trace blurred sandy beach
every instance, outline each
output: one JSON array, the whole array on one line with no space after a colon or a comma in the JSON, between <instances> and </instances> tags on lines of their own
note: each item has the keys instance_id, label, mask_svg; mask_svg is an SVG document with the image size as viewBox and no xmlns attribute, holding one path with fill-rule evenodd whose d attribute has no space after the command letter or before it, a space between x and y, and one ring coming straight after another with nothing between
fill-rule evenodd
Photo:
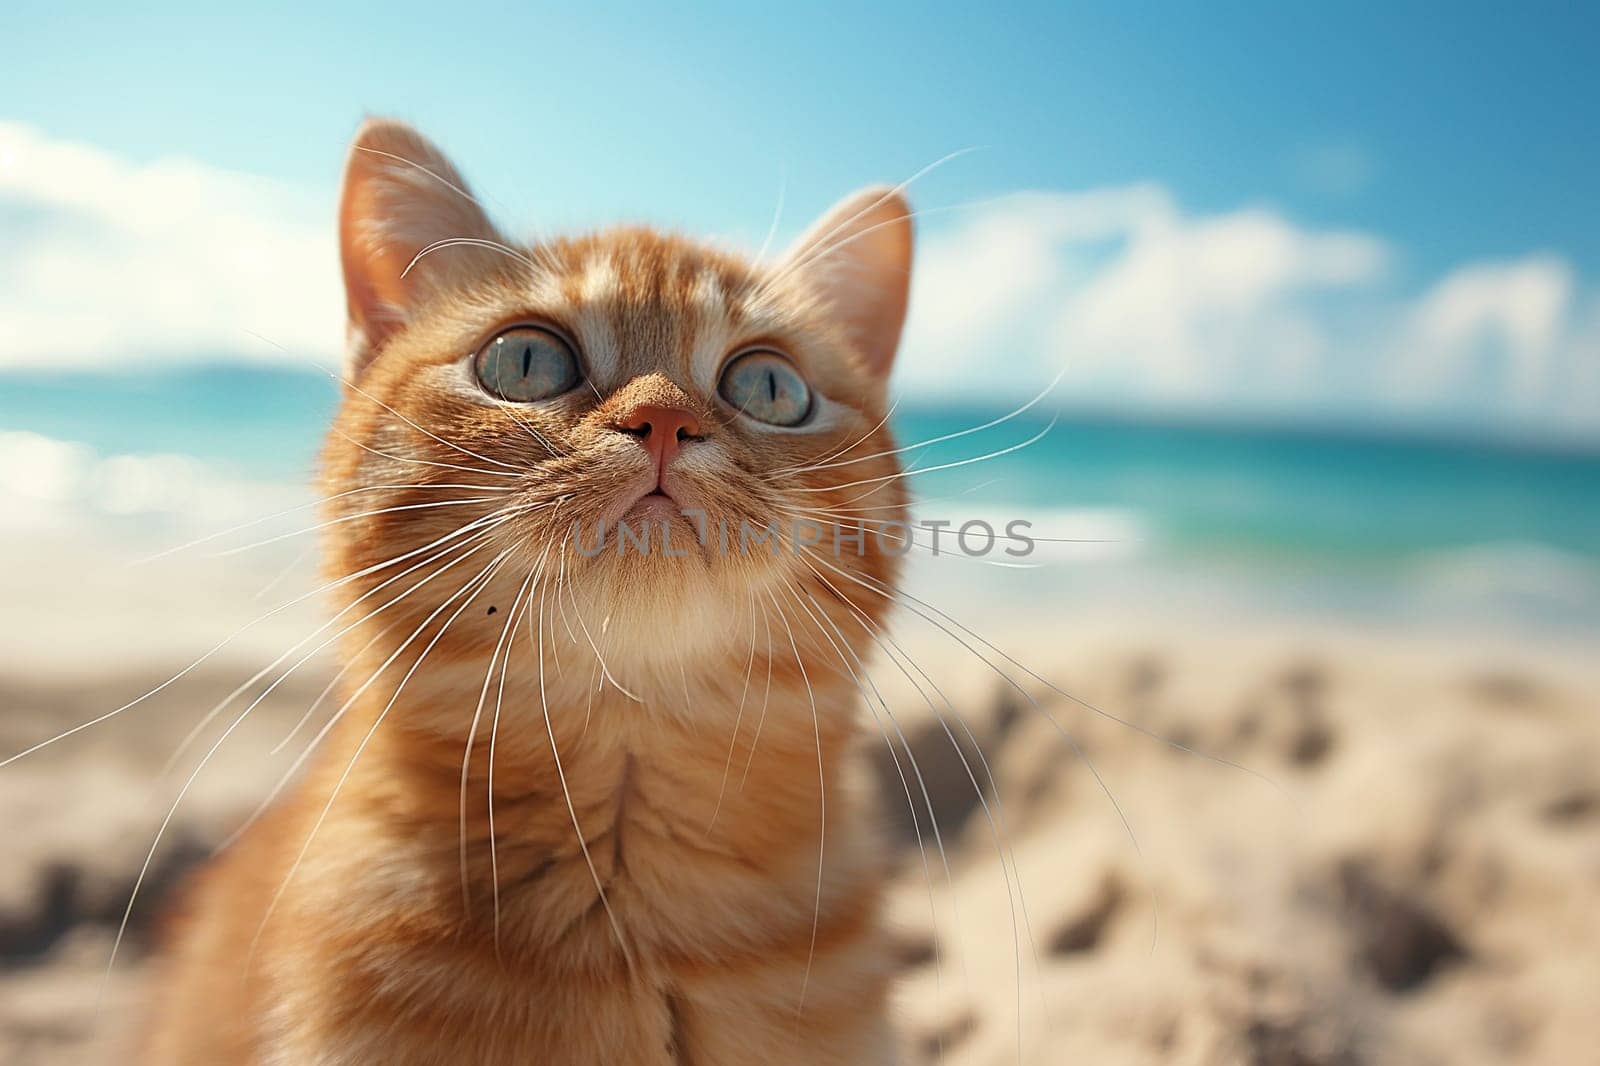
<instances>
[{"instance_id":1,"label":"blurred sandy beach","mask_svg":"<svg viewBox=\"0 0 1600 1066\"><path fill-rule=\"evenodd\" d=\"M991 601L981 632L1081 704L1018 672L1018 688L902 617L897 631L966 721L1000 786L979 798L940 721L888 663L876 675L930 787L945 858L923 813L914 828L887 747L869 728L861 754L876 771L901 870L891 901L906 968L899 1004L911 1062L1015 1063L1020 1032L1024 1062L1311 1065L1584 1062L1596 1046L1592 993L1600 978L1600 668L1581 637L1542 640L1225 614L1203 626L1147 608L1081 607L1013 614ZM196 779L154 859L113 974L105 981L107 956L136 874L167 807L222 725L203 733L164 776L161 770L202 713L322 619L315 601L300 602L248 630L169 688L119 716L0 769L0 1062L111 1063L138 1011L152 926L184 871L207 856L285 771L299 744L269 755L332 675L319 659L275 690ZM289 551L266 559L179 556L130 567L131 553L62 537L15 539L0 574L0 750L10 753L115 708L163 681L247 622L311 588L308 564ZM940 600L959 615L984 603L967 582L969 603ZM980 784L988 778L971 745L961 745Z\"/></svg>"}]
</instances>

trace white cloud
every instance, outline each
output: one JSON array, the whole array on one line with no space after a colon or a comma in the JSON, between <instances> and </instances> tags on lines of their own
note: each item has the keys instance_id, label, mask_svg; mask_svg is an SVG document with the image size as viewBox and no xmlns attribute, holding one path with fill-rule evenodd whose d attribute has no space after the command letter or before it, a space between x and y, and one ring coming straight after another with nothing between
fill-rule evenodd
<instances>
[{"instance_id":1,"label":"white cloud","mask_svg":"<svg viewBox=\"0 0 1600 1066\"><path fill-rule=\"evenodd\" d=\"M292 190L262 179L178 159L136 164L87 145L50 139L25 125L0 122L0 218L9 234L0 263L0 366L111 365L126 359L234 357L241 354L278 357L277 344L296 354L333 362L342 339L342 307L331 213L307 209Z\"/></svg>"},{"instance_id":2,"label":"white cloud","mask_svg":"<svg viewBox=\"0 0 1600 1066\"><path fill-rule=\"evenodd\" d=\"M1186 213L1160 185L1144 185L1079 193L1029 193L977 208L924 241L902 359L902 384L915 394L1017 396L1066 373L1058 395L1077 404L1222 414L1410 419L1505 431L1600 435L1600 299L1583 300L1572 268L1557 256L1535 255L1508 262L1464 264L1412 295L1393 278L1394 248L1373 233L1306 228L1268 208L1213 214Z\"/></svg>"},{"instance_id":3,"label":"white cloud","mask_svg":"<svg viewBox=\"0 0 1600 1066\"><path fill-rule=\"evenodd\" d=\"M957 227L930 239L920 262L907 341L907 376L912 387L993 390L1018 376L1048 379L1064 367L1068 387L1156 403L1194 403L1229 396L1233 374L1250 373L1253 389L1296 388L1305 367L1325 347L1321 324L1295 302L1307 294L1366 285L1381 277L1390 254L1381 240L1357 232L1305 232L1270 210L1253 209L1212 216L1187 216L1160 186L1142 185L1083 193L1032 193L983 208Z\"/></svg>"},{"instance_id":4,"label":"white cloud","mask_svg":"<svg viewBox=\"0 0 1600 1066\"><path fill-rule=\"evenodd\" d=\"M1409 345L1412 357L1403 364L1401 386L1414 394L1436 393L1457 384L1477 355L1499 363L1510 400L1526 407L1547 394L1558 348L1570 318L1575 285L1571 269L1562 261L1546 254L1509 262L1476 264L1459 268L1435 284L1419 301L1411 317Z\"/></svg>"},{"instance_id":5,"label":"white cloud","mask_svg":"<svg viewBox=\"0 0 1600 1066\"><path fill-rule=\"evenodd\" d=\"M1158 398L1191 401L1224 390L1226 378L1218 371L1253 372L1280 386L1299 380L1304 365L1323 343L1309 317L1295 314L1288 302L1299 293L1365 283L1379 276L1387 254L1374 238L1345 233L1306 233L1267 210L1254 210L1207 218L1185 219L1175 212L1144 220L1130 235L1123 253L1071 298L1057 317L1058 349L1072 354L1080 367L1097 371L1136 372Z\"/></svg>"}]
</instances>

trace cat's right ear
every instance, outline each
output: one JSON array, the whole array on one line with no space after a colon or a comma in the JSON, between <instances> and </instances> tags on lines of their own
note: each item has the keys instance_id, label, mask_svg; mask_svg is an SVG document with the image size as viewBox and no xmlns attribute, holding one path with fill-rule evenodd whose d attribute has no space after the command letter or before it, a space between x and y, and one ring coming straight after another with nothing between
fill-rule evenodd
<instances>
[{"instance_id":1,"label":"cat's right ear","mask_svg":"<svg viewBox=\"0 0 1600 1066\"><path fill-rule=\"evenodd\" d=\"M410 126L392 119L368 118L355 136L345 167L339 209L339 243L348 310L346 377L353 380L389 339L433 292L480 271L497 253L480 244L440 244L459 239L500 243L500 237L459 174L439 149Z\"/></svg>"},{"instance_id":2,"label":"cat's right ear","mask_svg":"<svg viewBox=\"0 0 1600 1066\"><path fill-rule=\"evenodd\" d=\"M856 346L866 368L880 381L889 376L908 306L913 244L912 213L899 188L869 187L839 202L804 234L785 257L786 270L799 276L825 301Z\"/></svg>"}]
</instances>

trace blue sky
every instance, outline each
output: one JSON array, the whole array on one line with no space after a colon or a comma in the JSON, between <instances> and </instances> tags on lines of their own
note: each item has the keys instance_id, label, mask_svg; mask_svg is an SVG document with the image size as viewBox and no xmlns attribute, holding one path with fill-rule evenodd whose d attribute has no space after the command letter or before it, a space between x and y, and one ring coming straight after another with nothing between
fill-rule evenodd
<instances>
[{"instance_id":1,"label":"blue sky","mask_svg":"<svg viewBox=\"0 0 1600 1066\"><path fill-rule=\"evenodd\" d=\"M1064 381L1068 400L1096 405L1435 420L1600 435L1575 396L1600 403L1599 215L1591 201L1600 148L1594 129L1600 14L1554 6L1512 12L1483 5L1246 5L946 7L700 6L678 13L633 6L564 7L451 3L233 14L208 5L147 10L21 4L0 15L8 62L0 68L0 113L26 154L69 145L92 149L126 176L177 158L220 173L230 193L310 234L328 218L346 138L365 111L407 117L443 144L514 232L634 217L760 242L784 187L780 236L790 236L834 199L863 182L901 179L950 151L978 147L918 183L931 279L907 338L933 353L905 373L908 387L1024 392L1081 350L1087 370ZM28 241L67 225L74 207L16 182L0 186L0 221ZM972 330L938 312L1021 263L1017 288L975 299ZM1001 380L963 364L962 351L985 342L1022 353ZM47 326L51 292L35 292L14 341ZM152 325L147 347L203 343Z\"/></svg>"}]
</instances>

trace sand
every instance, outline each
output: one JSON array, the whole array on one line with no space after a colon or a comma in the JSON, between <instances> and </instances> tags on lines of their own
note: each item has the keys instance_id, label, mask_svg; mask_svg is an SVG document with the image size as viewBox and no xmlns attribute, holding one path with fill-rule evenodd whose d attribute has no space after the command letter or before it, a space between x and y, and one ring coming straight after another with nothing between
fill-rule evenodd
<instances>
[{"instance_id":1,"label":"sand","mask_svg":"<svg viewBox=\"0 0 1600 1066\"><path fill-rule=\"evenodd\" d=\"M876 767L900 868L890 901L905 973L896 998L910 1062L1017 1063L1057 1064L1576 1064L1600 1059L1600 659L1578 634L1558 642L1257 619L1195 627L1079 610L997 639L1075 701L1032 678L1011 689L975 661L908 631L909 648L936 677L992 767L998 794L970 743L964 745L982 800L938 720L894 670L878 671L933 797L943 856L924 817L913 828L900 780L882 742L872 737L862 754ZM247 632L157 697L0 771L0 1061L11 1064L117 1062L116 1042L136 1015L152 922L172 888L268 790L295 754L268 755L330 676L320 659L271 696L194 782L153 861L113 972L105 976L112 938L160 820L214 732L163 775L163 767L199 715L317 621L309 602ZM299 572L258 600L277 567L178 560L136 569L102 550L58 542L11 550L0 587L0 751L8 754L115 707L158 683L305 581Z\"/></svg>"}]
</instances>

